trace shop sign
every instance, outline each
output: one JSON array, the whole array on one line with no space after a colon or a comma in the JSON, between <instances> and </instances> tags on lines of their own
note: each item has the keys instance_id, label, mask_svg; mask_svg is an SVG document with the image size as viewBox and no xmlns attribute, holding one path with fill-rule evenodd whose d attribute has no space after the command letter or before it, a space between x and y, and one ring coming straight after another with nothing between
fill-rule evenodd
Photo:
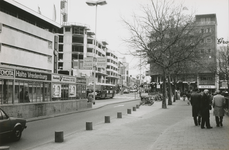
<instances>
[{"instance_id":1,"label":"shop sign","mask_svg":"<svg viewBox=\"0 0 229 150\"><path fill-rule=\"evenodd\" d=\"M12 69L0 68L0 76L8 77L12 77L13 79L14 75L14 70Z\"/></svg>"},{"instance_id":2,"label":"shop sign","mask_svg":"<svg viewBox=\"0 0 229 150\"><path fill-rule=\"evenodd\" d=\"M16 70L15 73L15 78L22 78L27 79L42 80L49 80L50 82L51 78L51 74L41 73L34 72L28 71Z\"/></svg>"},{"instance_id":3,"label":"shop sign","mask_svg":"<svg viewBox=\"0 0 229 150\"><path fill-rule=\"evenodd\" d=\"M199 87L197 88L204 89L213 89L217 88L213 85L199 85Z\"/></svg>"},{"instance_id":4,"label":"shop sign","mask_svg":"<svg viewBox=\"0 0 229 150\"><path fill-rule=\"evenodd\" d=\"M76 77L76 83L81 83L86 84L86 78L78 77Z\"/></svg>"},{"instance_id":5,"label":"shop sign","mask_svg":"<svg viewBox=\"0 0 229 150\"><path fill-rule=\"evenodd\" d=\"M52 75L52 81L61 82L75 83L76 82L76 78L74 77L59 75Z\"/></svg>"}]
</instances>

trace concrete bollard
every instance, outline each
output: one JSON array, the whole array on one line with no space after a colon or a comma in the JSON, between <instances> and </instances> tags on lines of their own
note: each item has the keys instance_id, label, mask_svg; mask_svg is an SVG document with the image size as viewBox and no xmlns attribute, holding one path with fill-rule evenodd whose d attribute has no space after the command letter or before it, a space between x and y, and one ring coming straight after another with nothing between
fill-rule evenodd
<instances>
[{"instance_id":1,"label":"concrete bollard","mask_svg":"<svg viewBox=\"0 0 229 150\"><path fill-rule=\"evenodd\" d=\"M8 146L0 146L0 150L10 150L10 147Z\"/></svg>"},{"instance_id":2,"label":"concrete bollard","mask_svg":"<svg viewBox=\"0 0 229 150\"><path fill-rule=\"evenodd\" d=\"M92 126L92 122L86 122L86 130L93 130Z\"/></svg>"},{"instance_id":3,"label":"concrete bollard","mask_svg":"<svg viewBox=\"0 0 229 150\"><path fill-rule=\"evenodd\" d=\"M60 143L64 141L64 139L63 134L64 136L63 131L55 131L55 141L56 143Z\"/></svg>"},{"instance_id":4,"label":"concrete bollard","mask_svg":"<svg viewBox=\"0 0 229 150\"><path fill-rule=\"evenodd\" d=\"M117 114L117 118L122 118L122 112L118 112Z\"/></svg>"},{"instance_id":5,"label":"concrete bollard","mask_svg":"<svg viewBox=\"0 0 229 150\"><path fill-rule=\"evenodd\" d=\"M133 107L133 111L136 111L136 107Z\"/></svg>"},{"instance_id":6,"label":"concrete bollard","mask_svg":"<svg viewBox=\"0 0 229 150\"><path fill-rule=\"evenodd\" d=\"M131 109L127 109L127 114L131 114Z\"/></svg>"},{"instance_id":7,"label":"concrete bollard","mask_svg":"<svg viewBox=\"0 0 229 150\"><path fill-rule=\"evenodd\" d=\"M139 105L136 105L137 110L139 107Z\"/></svg>"},{"instance_id":8,"label":"concrete bollard","mask_svg":"<svg viewBox=\"0 0 229 150\"><path fill-rule=\"evenodd\" d=\"M110 116L105 116L105 123L110 123Z\"/></svg>"}]
</instances>

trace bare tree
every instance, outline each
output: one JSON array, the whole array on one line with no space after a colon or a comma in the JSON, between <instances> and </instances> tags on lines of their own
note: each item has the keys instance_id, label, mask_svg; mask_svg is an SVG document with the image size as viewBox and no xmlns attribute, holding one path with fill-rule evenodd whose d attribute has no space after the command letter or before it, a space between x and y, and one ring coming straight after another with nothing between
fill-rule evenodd
<instances>
[{"instance_id":1,"label":"bare tree","mask_svg":"<svg viewBox=\"0 0 229 150\"><path fill-rule=\"evenodd\" d=\"M218 64L218 68L217 66L218 70L217 73L219 77L219 80L224 81L226 81L228 88L229 86L229 66L228 68L229 62L229 49L228 45L223 44L223 45L220 46L218 50L218 56L217 60Z\"/></svg>"},{"instance_id":2,"label":"bare tree","mask_svg":"<svg viewBox=\"0 0 229 150\"><path fill-rule=\"evenodd\" d=\"M183 15L184 8L182 4L178 5L171 1L165 0L151 0L151 5L143 7L143 15L133 15L133 23L123 19L123 21L130 33L131 34L129 38L124 40L131 46L130 53L136 56L143 56L146 62L150 63L151 68L157 68L157 71L162 73L163 79L163 95L162 108L167 108L166 101L166 80L169 74L176 68L177 64L181 64L183 62L187 62L196 59L196 48L200 43L203 38L203 34L199 32L199 30L195 24L195 18L191 15Z\"/></svg>"}]
</instances>

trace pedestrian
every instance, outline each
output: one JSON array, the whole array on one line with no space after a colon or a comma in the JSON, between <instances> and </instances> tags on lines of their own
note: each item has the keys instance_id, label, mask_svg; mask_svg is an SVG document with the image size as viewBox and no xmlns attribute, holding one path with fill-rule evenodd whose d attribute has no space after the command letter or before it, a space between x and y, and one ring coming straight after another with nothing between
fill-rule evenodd
<instances>
[{"instance_id":1,"label":"pedestrian","mask_svg":"<svg viewBox=\"0 0 229 150\"><path fill-rule=\"evenodd\" d=\"M22 88L18 95L18 97L19 103L23 103L24 101L25 91L24 93L24 88Z\"/></svg>"},{"instance_id":2,"label":"pedestrian","mask_svg":"<svg viewBox=\"0 0 229 150\"><path fill-rule=\"evenodd\" d=\"M206 125L207 129L211 129L212 127L210 125L210 114L209 110L211 110L211 98L209 94L209 92L206 88L206 90L204 90L201 100L201 105L200 103L201 107L200 106L201 112L200 110L202 118L201 125L201 129L204 129Z\"/></svg>"},{"instance_id":3,"label":"pedestrian","mask_svg":"<svg viewBox=\"0 0 229 150\"><path fill-rule=\"evenodd\" d=\"M25 91L25 102L28 102L26 103L30 102L29 95L28 91Z\"/></svg>"},{"instance_id":4,"label":"pedestrian","mask_svg":"<svg viewBox=\"0 0 229 150\"><path fill-rule=\"evenodd\" d=\"M187 98L187 104L190 105L191 92L189 89L186 94Z\"/></svg>"},{"instance_id":5,"label":"pedestrian","mask_svg":"<svg viewBox=\"0 0 229 150\"><path fill-rule=\"evenodd\" d=\"M219 89L218 91L217 89L216 94L213 98L212 102L213 108L213 114L215 117L215 119L217 127L223 126L223 122L224 110L225 102L225 98L222 94L221 96Z\"/></svg>"},{"instance_id":6,"label":"pedestrian","mask_svg":"<svg viewBox=\"0 0 229 150\"><path fill-rule=\"evenodd\" d=\"M180 91L181 90L177 89L177 100L180 100Z\"/></svg>"},{"instance_id":7,"label":"pedestrian","mask_svg":"<svg viewBox=\"0 0 229 150\"><path fill-rule=\"evenodd\" d=\"M198 89L194 89L192 93L191 92L190 101L192 108L192 115L194 122L194 123L196 126L200 125L201 120L200 111L200 109L201 95L202 94L198 93Z\"/></svg>"}]
</instances>

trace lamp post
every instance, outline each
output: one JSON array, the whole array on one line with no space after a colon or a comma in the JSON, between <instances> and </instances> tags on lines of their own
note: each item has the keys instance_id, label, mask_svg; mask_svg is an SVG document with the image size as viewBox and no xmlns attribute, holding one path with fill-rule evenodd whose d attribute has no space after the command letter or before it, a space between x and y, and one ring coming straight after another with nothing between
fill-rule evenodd
<instances>
[{"instance_id":1,"label":"lamp post","mask_svg":"<svg viewBox=\"0 0 229 150\"><path fill-rule=\"evenodd\" d=\"M97 41L97 37L96 39L97 33L97 6L99 5L103 6L101 5L105 5L108 3L104 0L100 0L96 1L87 1L86 4L90 6L96 6L95 21L95 41L94 45L93 60L94 63L94 57L96 57L95 52L96 54ZM93 74L94 79L93 86L93 104L95 104L95 82L96 74L96 70L94 69L95 65L93 65L94 75Z\"/></svg>"}]
</instances>

